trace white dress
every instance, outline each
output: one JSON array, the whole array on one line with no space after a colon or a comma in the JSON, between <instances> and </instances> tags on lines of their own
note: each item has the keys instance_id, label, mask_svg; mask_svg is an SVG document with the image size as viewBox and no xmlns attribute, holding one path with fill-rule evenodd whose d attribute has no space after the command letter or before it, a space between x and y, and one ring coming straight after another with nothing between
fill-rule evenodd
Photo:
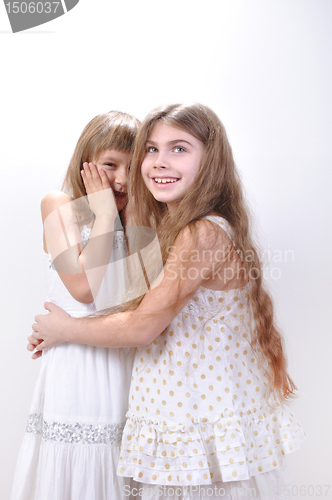
<instances>
[{"instance_id":1,"label":"white dress","mask_svg":"<svg viewBox=\"0 0 332 500\"><path fill-rule=\"evenodd\" d=\"M268 398L266 376L251 347L251 332L253 328L248 297L248 285L242 288L226 291L214 291L200 287L194 296L160 336L147 346L138 348L135 357L127 418L122 440L122 448L118 473L124 476L130 476L150 489L151 493L146 493L143 498L171 498L174 491L182 491L183 498L200 498L197 486L205 488L207 497L220 498L210 494L215 486L225 489L225 498L238 498L230 493L235 486L253 488L259 492L256 498L263 498L263 490L273 484L283 491L285 480L283 459L285 455L298 448L305 437L305 433L288 407ZM226 221L219 217L206 217L220 225L231 239L232 231ZM163 496L153 490L153 485L162 485ZM280 498L276 490L270 498ZM168 494L167 487L173 487Z\"/></svg>"},{"instance_id":2,"label":"white dress","mask_svg":"<svg viewBox=\"0 0 332 500\"><path fill-rule=\"evenodd\" d=\"M128 406L128 395L132 370L133 350L125 349L119 350L68 343L43 351L40 374L36 384L24 439L18 459L11 500L118 500L125 498L122 489L130 484L129 478L119 478L116 474L121 438ZM45 253L48 299L58 305L73 317L83 317L96 311L95 303L88 305L77 302L69 293L63 284L53 266L50 256ZM111 260L114 264L111 277L105 277L98 295L112 295L117 297L116 302L121 303L127 278L124 258L126 254L124 231L115 231ZM87 243L91 230L85 227L82 233L82 242Z\"/></svg>"}]
</instances>

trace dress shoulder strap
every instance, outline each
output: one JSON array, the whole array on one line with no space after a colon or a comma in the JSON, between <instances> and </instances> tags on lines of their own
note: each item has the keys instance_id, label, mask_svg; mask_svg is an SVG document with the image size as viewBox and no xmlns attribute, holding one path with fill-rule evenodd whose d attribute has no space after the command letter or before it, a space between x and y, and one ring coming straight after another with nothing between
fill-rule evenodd
<instances>
[{"instance_id":1,"label":"dress shoulder strap","mask_svg":"<svg viewBox=\"0 0 332 500\"><path fill-rule=\"evenodd\" d=\"M206 219L216 223L217 224L224 230L230 239L233 243L234 245L233 236L233 232L232 228L228 222L223 217L214 215L208 215L210 216L205 216L204 219Z\"/></svg>"}]
</instances>

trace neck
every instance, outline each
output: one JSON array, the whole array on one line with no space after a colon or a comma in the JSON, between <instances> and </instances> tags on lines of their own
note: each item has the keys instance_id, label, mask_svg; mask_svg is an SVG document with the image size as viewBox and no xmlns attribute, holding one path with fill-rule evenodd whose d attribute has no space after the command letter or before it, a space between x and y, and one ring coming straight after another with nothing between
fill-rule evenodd
<instances>
[{"instance_id":1,"label":"neck","mask_svg":"<svg viewBox=\"0 0 332 500\"><path fill-rule=\"evenodd\" d=\"M171 203L167 204L167 206L170 216L172 217L176 211L177 205L176 203Z\"/></svg>"}]
</instances>

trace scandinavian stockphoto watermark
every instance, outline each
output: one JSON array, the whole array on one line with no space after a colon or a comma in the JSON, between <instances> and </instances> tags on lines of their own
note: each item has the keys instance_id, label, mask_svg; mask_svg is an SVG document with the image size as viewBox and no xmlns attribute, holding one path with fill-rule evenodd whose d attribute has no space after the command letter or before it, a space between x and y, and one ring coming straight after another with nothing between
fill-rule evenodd
<instances>
[{"instance_id":1,"label":"scandinavian stockphoto watermark","mask_svg":"<svg viewBox=\"0 0 332 500\"><path fill-rule=\"evenodd\" d=\"M260 488L259 493L255 488L236 486L227 489L223 487L218 482L218 485L168 486L154 485L156 486L143 485L131 488L127 485L123 487L123 497L141 497L148 498L152 500L165 496L179 500L182 500L186 495L190 498L205 498L216 499L229 498L229 496L239 499L258 499L272 500L276 498L295 499L303 498L304 499L321 497L326 498L330 489L330 485L305 485L287 484L280 485L277 483L266 487Z\"/></svg>"},{"instance_id":2,"label":"scandinavian stockphoto watermark","mask_svg":"<svg viewBox=\"0 0 332 500\"><path fill-rule=\"evenodd\" d=\"M277 250L270 247L264 251L260 257L260 267L252 266L252 267L244 265L256 261L252 250L248 250L244 252L236 251L240 258L241 265L234 267L234 254L229 250L229 246L225 245L217 248L200 251L195 249L190 252L185 249L176 254L174 245L168 248L168 260L166 268L169 274L169 279L187 279L195 280L199 277L204 280L208 280L218 278L226 283L234 279L247 281L256 279L260 276L266 280L277 280L281 278L282 274L282 265L295 262L295 256L294 250ZM199 262L204 265L198 266ZM207 267L203 266L207 263Z\"/></svg>"},{"instance_id":3,"label":"scandinavian stockphoto watermark","mask_svg":"<svg viewBox=\"0 0 332 500\"><path fill-rule=\"evenodd\" d=\"M20 0L4 0L4 2L9 20L13 33L15 33L44 24L65 14L76 6L79 2L79 0L59 0L55 1L51 0L39 0L33 1L28 0L24 1Z\"/></svg>"},{"instance_id":4,"label":"scandinavian stockphoto watermark","mask_svg":"<svg viewBox=\"0 0 332 500\"><path fill-rule=\"evenodd\" d=\"M255 267L255 256L251 250L236 253L229 244L201 251L195 249L190 251L186 249L179 251L172 245L167 250L167 261L164 267L158 236L154 229L149 227L127 226L125 235L121 223L113 197L109 198L109 190L104 190L72 201L60 207L49 215L44 222L44 228L47 251L50 255L50 265L59 273L75 274L85 272L94 302L97 311L120 306L126 302L140 297L159 284L164 277L176 283L179 280L197 280L204 283L216 279L230 286L236 282L245 283L262 277L266 280L280 280L282 265L294 262L294 252L290 250L280 251L269 249L261 256L261 266ZM103 207L108 207L109 217L115 224L94 225L95 216L90 206L98 207L98 203ZM84 250L84 245L90 241L88 255ZM116 250L120 246L129 248L129 252ZM105 286L111 282L116 286Z\"/></svg>"}]
</instances>

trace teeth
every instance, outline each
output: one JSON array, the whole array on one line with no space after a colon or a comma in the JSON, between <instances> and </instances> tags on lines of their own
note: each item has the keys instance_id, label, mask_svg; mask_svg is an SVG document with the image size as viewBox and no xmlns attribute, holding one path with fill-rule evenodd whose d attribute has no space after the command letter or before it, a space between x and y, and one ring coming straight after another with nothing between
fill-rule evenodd
<instances>
[{"instance_id":1,"label":"teeth","mask_svg":"<svg viewBox=\"0 0 332 500\"><path fill-rule=\"evenodd\" d=\"M164 179L158 178L154 178L155 182L160 183L172 183L177 181L179 179L163 178Z\"/></svg>"}]
</instances>

